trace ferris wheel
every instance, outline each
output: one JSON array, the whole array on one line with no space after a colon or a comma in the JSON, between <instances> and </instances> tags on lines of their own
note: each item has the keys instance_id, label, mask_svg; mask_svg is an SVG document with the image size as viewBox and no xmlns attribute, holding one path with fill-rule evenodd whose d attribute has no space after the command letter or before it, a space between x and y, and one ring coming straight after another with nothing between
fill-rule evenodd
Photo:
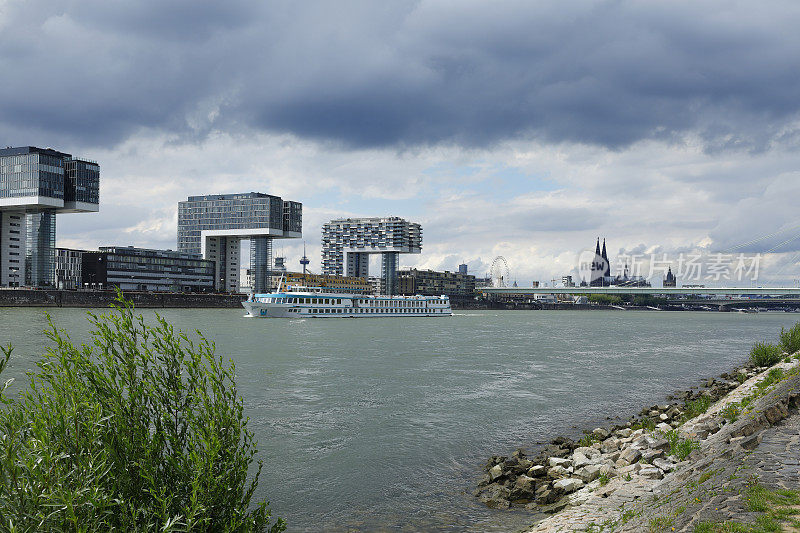
<instances>
[{"instance_id":1,"label":"ferris wheel","mask_svg":"<svg viewBox=\"0 0 800 533\"><path fill-rule=\"evenodd\" d=\"M497 256L492 263L490 271L490 278L491 278L493 287L498 288L506 287L506 280L510 278L508 264L506 260L503 256Z\"/></svg>"}]
</instances>

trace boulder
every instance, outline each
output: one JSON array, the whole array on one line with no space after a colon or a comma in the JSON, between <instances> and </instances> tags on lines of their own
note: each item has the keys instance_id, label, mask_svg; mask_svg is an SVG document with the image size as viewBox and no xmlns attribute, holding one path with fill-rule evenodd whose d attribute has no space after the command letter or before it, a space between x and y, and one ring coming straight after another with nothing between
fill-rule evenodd
<instances>
[{"instance_id":1,"label":"boulder","mask_svg":"<svg viewBox=\"0 0 800 533\"><path fill-rule=\"evenodd\" d=\"M665 422L664 422L657 424L655 429L660 432L662 433L666 433L672 430L672 426Z\"/></svg>"},{"instance_id":2,"label":"boulder","mask_svg":"<svg viewBox=\"0 0 800 533\"><path fill-rule=\"evenodd\" d=\"M665 413L661 413L657 418L663 422L669 420L670 417Z\"/></svg>"},{"instance_id":3,"label":"boulder","mask_svg":"<svg viewBox=\"0 0 800 533\"><path fill-rule=\"evenodd\" d=\"M509 499L513 501L521 501L526 502L535 499L535 483L534 479L525 475L519 475L517 478L513 487L510 491Z\"/></svg>"},{"instance_id":4,"label":"boulder","mask_svg":"<svg viewBox=\"0 0 800 533\"><path fill-rule=\"evenodd\" d=\"M615 432L619 437L624 438L630 437L632 430L629 428L623 428Z\"/></svg>"},{"instance_id":5,"label":"boulder","mask_svg":"<svg viewBox=\"0 0 800 533\"><path fill-rule=\"evenodd\" d=\"M646 463L650 463L657 458L662 457L665 452L661 450L655 449L648 449L642 451L642 455L641 459Z\"/></svg>"},{"instance_id":6,"label":"boulder","mask_svg":"<svg viewBox=\"0 0 800 533\"><path fill-rule=\"evenodd\" d=\"M489 469L489 476L492 482L502 477L504 474L502 467L499 463Z\"/></svg>"},{"instance_id":7,"label":"boulder","mask_svg":"<svg viewBox=\"0 0 800 533\"><path fill-rule=\"evenodd\" d=\"M555 466L550 468L547 473L547 477L554 479L559 479L568 477L570 473L564 467L560 466Z\"/></svg>"},{"instance_id":8,"label":"boulder","mask_svg":"<svg viewBox=\"0 0 800 533\"><path fill-rule=\"evenodd\" d=\"M559 494L552 487L548 485L542 485L536 489L535 494L535 500L537 504L541 505L545 505L554 503L559 498Z\"/></svg>"},{"instance_id":9,"label":"boulder","mask_svg":"<svg viewBox=\"0 0 800 533\"><path fill-rule=\"evenodd\" d=\"M572 458L573 465L575 469L579 469L591 463L590 459L583 454L579 451L575 451Z\"/></svg>"},{"instance_id":10,"label":"boulder","mask_svg":"<svg viewBox=\"0 0 800 533\"><path fill-rule=\"evenodd\" d=\"M584 484L582 480L575 478L567 478L565 479L561 479L553 483L553 487L556 491L564 494L568 494L573 492L581 488Z\"/></svg>"},{"instance_id":11,"label":"boulder","mask_svg":"<svg viewBox=\"0 0 800 533\"><path fill-rule=\"evenodd\" d=\"M605 464L599 467L599 475L605 475L609 477L615 477L617 474L617 472L613 465L607 464Z\"/></svg>"},{"instance_id":12,"label":"boulder","mask_svg":"<svg viewBox=\"0 0 800 533\"><path fill-rule=\"evenodd\" d=\"M654 459L652 464L663 471L668 472L672 471L674 467L674 463L670 460L661 458Z\"/></svg>"},{"instance_id":13,"label":"boulder","mask_svg":"<svg viewBox=\"0 0 800 533\"><path fill-rule=\"evenodd\" d=\"M547 467L540 465L533 465L528 471L527 475L531 477L541 477L547 474Z\"/></svg>"},{"instance_id":14,"label":"boulder","mask_svg":"<svg viewBox=\"0 0 800 533\"><path fill-rule=\"evenodd\" d=\"M623 450L618 461L622 461L626 464L632 464L637 462L641 457L641 453L637 448L630 447L624 450Z\"/></svg>"},{"instance_id":15,"label":"boulder","mask_svg":"<svg viewBox=\"0 0 800 533\"><path fill-rule=\"evenodd\" d=\"M608 438L609 434L608 430L598 427L593 430L592 433L594 436L601 440Z\"/></svg>"},{"instance_id":16,"label":"boulder","mask_svg":"<svg viewBox=\"0 0 800 533\"><path fill-rule=\"evenodd\" d=\"M557 457L550 457L548 461L549 466L554 467L558 466L566 468L571 465L571 461L569 459Z\"/></svg>"},{"instance_id":17,"label":"boulder","mask_svg":"<svg viewBox=\"0 0 800 533\"><path fill-rule=\"evenodd\" d=\"M616 438L611 437L601 442L601 449L602 453L611 453L619 449L620 445L620 441Z\"/></svg>"},{"instance_id":18,"label":"boulder","mask_svg":"<svg viewBox=\"0 0 800 533\"><path fill-rule=\"evenodd\" d=\"M593 481L599 477L602 466L594 464L589 464L579 469L574 473L574 476L580 479L585 483L589 483Z\"/></svg>"},{"instance_id":19,"label":"boulder","mask_svg":"<svg viewBox=\"0 0 800 533\"><path fill-rule=\"evenodd\" d=\"M547 513L555 513L560 511L567 507L569 503L569 501L565 496L559 500L553 503L539 507L539 511Z\"/></svg>"},{"instance_id":20,"label":"boulder","mask_svg":"<svg viewBox=\"0 0 800 533\"><path fill-rule=\"evenodd\" d=\"M660 451L665 452L669 449L669 441L663 438L656 439L651 439L648 443L650 448L656 450Z\"/></svg>"},{"instance_id":21,"label":"boulder","mask_svg":"<svg viewBox=\"0 0 800 533\"><path fill-rule=\"evenodd\" d=\"M658 468L654 466L649 465L645 465L638 471L639 475L647 479L662 479L663 475L662 471Z\"/></svg>"}]
</instances>

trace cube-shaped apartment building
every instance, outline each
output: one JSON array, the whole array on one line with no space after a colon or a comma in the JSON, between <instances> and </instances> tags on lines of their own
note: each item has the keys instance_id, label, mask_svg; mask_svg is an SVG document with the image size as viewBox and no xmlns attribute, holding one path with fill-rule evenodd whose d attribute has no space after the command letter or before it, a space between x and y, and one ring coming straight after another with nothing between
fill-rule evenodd
<instances>
[{"instance_id":1,"label":"cube-shaped apartment building","mask_svg":"<svg viewBox=\"0 0 800 533\"><path fill-rule=\"evenodd\" d=\"M54 286L56 214L68 213L95 212L99 211L99 165L94 161L80 158L49 148L28 147L0 148L0 287L32 286L37 287L50 287Z\"/></svg>"}]
</instances>

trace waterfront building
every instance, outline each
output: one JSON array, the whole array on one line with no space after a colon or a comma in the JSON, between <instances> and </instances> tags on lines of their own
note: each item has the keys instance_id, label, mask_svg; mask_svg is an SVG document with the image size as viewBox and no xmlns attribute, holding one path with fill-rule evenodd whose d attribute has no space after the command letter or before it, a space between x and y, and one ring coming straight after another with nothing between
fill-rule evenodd
<instances>
[{"instance_id":1,"label":"waterfront building","mask_svg":"<svg viewBox=\"0 0 800 533\"><path fill-rule=\"evenodd\" d=\"M575 287L575 284L571 275L564 275L566 276L562 276L561 282L564 287Z\"/></svg>"},{"instance_id":2,"label":"waterfront building","mask_svg":"<svg viewBox=\"0 0 800 533\"><path fill-rule=\"evenodd\" d=\"M458 272L424 270L409 268L398 271L398 294L405 295L413 295L417 294L429 296L440 295L446 295L454 299L471 299L475 297L476 285L475 276Z\"/></svg>"},{"instance_id":3,"label":"waterfront building","mask_svg":"<svg viewBox=\"0 0 800 533\"><path fill-rule=\"evenodd\" d=\"M82 287L82 256L85 251L65 248L55 248L55 267L54 276L56 288L61 289L75 290Z\"/></svg>"},{"instance_id":4,"label":"waterfront building","mask_svg":"<svg viewBox=\"0 0 800 533\"><path fill-rule=\"evenodd\" d=\"M677 287L677 280L675 275L671 271L671 267L668 267L668 271L663 281L663 287Z\"/></svg>"},{"instance_id":5,"label":"waterfront building","mask_svg":"<svg viewBox=\"0 0 800 533\"><path fill-rule=\"evenodd\" d=\"M373 294L373 287L368 279L352 276L341 276L295 272L286 272L283 276L283 287L292 286L315 287L320 287L324 288L329 292L365 294ZM277 283L280 278L277 275L273 277L275 284L273 288L277 289Z\"/></svg>"},{"instance_id":6,"label":"waterfront building","mask_svg":"<svg viewBox=\"0 0 800 533\"><path fill-rule=\"evenodd\" d=\"M461 274L468 274L468 265L466 264L460 264L458 268L458 272Z\"/></svg>"},{"instance_id":7,"label":"waterfront building","mask_svg":"<svg viewBox=\"0 0 800 533\"><path fill-rule=\"evenodd\" d=\"M115 287L125 291L211 292L214 290L215 275L215 263L211 260L204 259L198 254L183 253L174 251L112 246L102 247L97 251L88 251L82 253L81 281L84 287L105 289Z\"/></svg>"},{"instance_id":8,"label":"waterfront building","mask_svg":"<svg viewBox=\"0 0 800 533\"><path fill-rule=\"evenodd\" d=\"M97 212L99 208L99 165L95 162L51 149L28 146L0 149L0 286L55 287L55 260L56 214L68 213Z\"/></svg>"},{"instance_id":9,"label":"waterfront building","mask_svg":"<svg viewBox=\"0 0 800 533\"><path fill-rule=\"evenodd\" d=\"M371 276L367 278L367 279L371 287L371 293L377 295L381 295L386 294L385 283L382 277L376 276Z\"/></svg>"},{"instance_id":10,"label":"waterfront building","mask_svg":"<svg viewBox=\"0 0 800 533\"><path fill-rule=\"evenodd\" d=\"M220 291L239 292L241 260L241 240L250 240L250 268L253 279L251 287L255 292L264 292L270 286L272 273L272 240L283 238L300 238L302 234L302 203L283 200L279 197L262 193L250 193L192 196L178 204L178 251L191 254L199 254L204 258L215 262L215 288Z\"/></svg>"},{"instance_id":11,"label":"waterfront building","mask_svg":"<svg viewBox=\"0 0 800 533\"><path fill-rule=\"evenodd\" d=\"M333 220L323 225L322 240L322 270L324 274L355 276L369 279L369 254L381 253L381 277L384 281L381 294L396 294L397 272L400 253L421 253L422 239L422 230L420 225L398 217L384 217L382 218L350 218Z\"/></svg>"}]
</instances>

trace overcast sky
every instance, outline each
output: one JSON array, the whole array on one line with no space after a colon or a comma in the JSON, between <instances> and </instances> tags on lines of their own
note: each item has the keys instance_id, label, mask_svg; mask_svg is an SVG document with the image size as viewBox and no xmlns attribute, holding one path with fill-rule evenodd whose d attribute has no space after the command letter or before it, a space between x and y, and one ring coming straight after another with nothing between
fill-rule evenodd
<instances>
[{"instance_id":1,"label":"overcast sky","mask_svg":"<svg viewBox=\"0 0 800 533\"><path fill-rule=\"evenodd\" d=\"M320 224L334 217L396 215L423 224L423 254L401 258L401 265L453 270L463 261L479 276L501 254L521 286L572 272L580 252L605 236L612 262L620 254L746 252L771 252L760 264L763 284L796 284L800 271L800 4L795 1L609 1L431 2L298 2L171 0L0 0L0 135L5 145L51 146L101 163L101 213L61 216L58 220L58 245L89 248L108 244L176 248L176 203L189 195L260 191L304 203L304 234L314 270L320 270ZM297 268L302 242L278 243L291 268Z\"/></svg>"}]
</instances>

